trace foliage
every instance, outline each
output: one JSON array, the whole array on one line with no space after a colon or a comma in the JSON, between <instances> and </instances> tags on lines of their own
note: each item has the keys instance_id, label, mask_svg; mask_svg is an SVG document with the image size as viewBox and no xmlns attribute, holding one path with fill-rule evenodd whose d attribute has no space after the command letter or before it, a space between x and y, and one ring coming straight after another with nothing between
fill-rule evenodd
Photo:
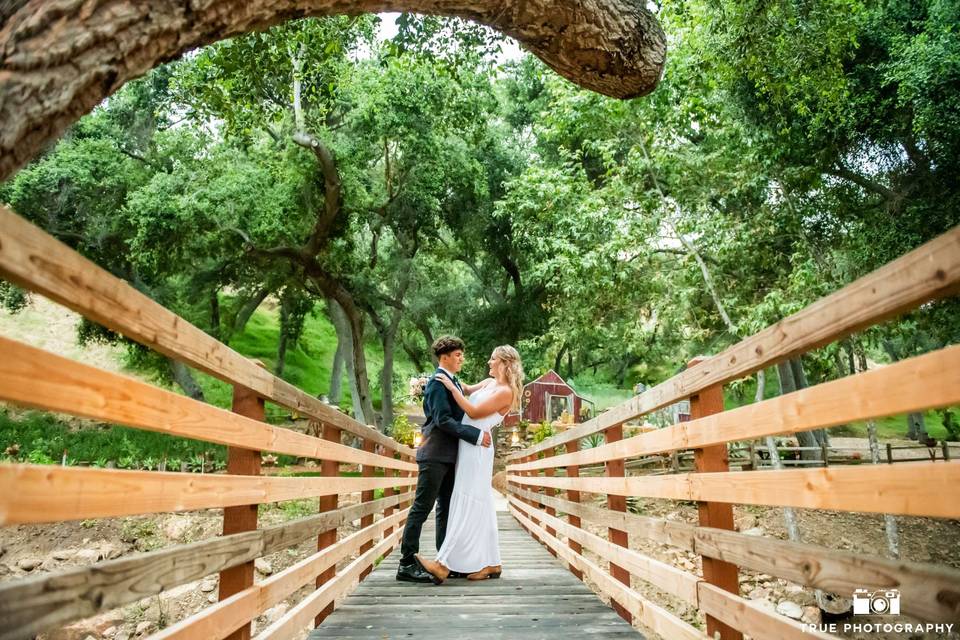
<instances>
[{"instance_id":1,"label":"foliage","mask_svg":"<svg viewBox=\"0 0 960 640\"><path fill-rule=\"evenodd\" d=\"M389 433L394 440L408 446L413 446L415 434L417 430L414 424L410 422L409 418L403 414L399 414L394 419L391 429Z\"/></svg>"}]
</instances>

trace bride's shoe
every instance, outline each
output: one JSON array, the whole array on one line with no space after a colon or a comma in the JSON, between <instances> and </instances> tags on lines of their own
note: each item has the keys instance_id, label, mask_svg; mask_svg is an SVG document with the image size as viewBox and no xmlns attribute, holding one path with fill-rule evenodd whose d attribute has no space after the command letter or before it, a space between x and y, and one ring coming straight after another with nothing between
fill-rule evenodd
<instances>
[{"instance_id":1,"label":"bride's shoe","mask_svg":"<svg viewBox=\"0 0 960 640\"><path fill-rule=\"evenodd\" d=\"M435 584L442 584L447 578L449 576L450 570L438 561L426 559L419 554L415 554L416 558L427 572L433 576Z\"/></svg>"},{"instance_id":2,"label":"bride's shoe","mask_svg":"<svg viewBox=\"0 0 960 640\"><path fill-rule=\"evenodd\" d=\"M500 564L497 566L488 566L481 570L468 575L466 579L473 580L498 579L502 572Z\"/></svg>"}]
</instances>

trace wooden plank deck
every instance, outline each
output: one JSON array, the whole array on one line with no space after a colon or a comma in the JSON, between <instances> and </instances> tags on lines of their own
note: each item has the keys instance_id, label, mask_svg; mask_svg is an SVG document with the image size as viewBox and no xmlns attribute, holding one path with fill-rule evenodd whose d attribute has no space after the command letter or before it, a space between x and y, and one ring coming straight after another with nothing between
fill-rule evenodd
<instances>
[{"instance_id":1,"label":"wooden plank deck","mask_svg":"<svg viewBox=\"0 0 960 640\"><path fill-rule=\"evenodd\" d=\"M398 582L395 577L399 556L399 548L386 558L323 624L309 634L308 640L380 640L406 638L430 640L466 639L491 640L495 639L552 640L569 633L601 640L643 640L642 636L618 615L517 524L516 520L506 511L505 501L500 501L498 516L503 573L500 579L474 582L458 579L439 585ZM434 552L434 523L432 515L423 528L420 550L432 556Z\"/></svg>"}]
</instances>

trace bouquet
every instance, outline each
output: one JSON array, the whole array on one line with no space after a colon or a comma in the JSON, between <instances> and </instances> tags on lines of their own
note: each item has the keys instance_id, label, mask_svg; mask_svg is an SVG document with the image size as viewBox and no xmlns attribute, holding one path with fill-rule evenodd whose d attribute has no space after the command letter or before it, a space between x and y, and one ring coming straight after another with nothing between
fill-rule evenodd
<instances>
[{"instance_id":1,"label":"bouquet","mask_svg":"<svg viewBox=\"0 0 960 640\"><path fill-rule=\"evenodd\" d=\"M409 383L409 394L412 399L420 401L423 397L426 385L430 378L429 374L419 374L419 375L411 377Z\"/></svg>"}]
</instances>

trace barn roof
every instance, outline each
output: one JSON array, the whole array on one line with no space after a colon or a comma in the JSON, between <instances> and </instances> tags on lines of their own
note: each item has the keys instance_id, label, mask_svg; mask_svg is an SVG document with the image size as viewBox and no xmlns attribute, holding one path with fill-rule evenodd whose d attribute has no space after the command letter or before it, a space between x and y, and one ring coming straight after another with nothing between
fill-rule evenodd
<instances>
[{"instance_id":1,"label":"barn roof","mask_svg":"<svg viewBox=\"0 0 960 640\"><path fill-rule=\"evenodd\" d=\"M582 399L589 401L578 394L574 388L552 369L550 369L544 374L532 381L524 385L524 389L537 384L552 384L561 385L567 387L573 394Z\"/></svg>"}]
</instances>

